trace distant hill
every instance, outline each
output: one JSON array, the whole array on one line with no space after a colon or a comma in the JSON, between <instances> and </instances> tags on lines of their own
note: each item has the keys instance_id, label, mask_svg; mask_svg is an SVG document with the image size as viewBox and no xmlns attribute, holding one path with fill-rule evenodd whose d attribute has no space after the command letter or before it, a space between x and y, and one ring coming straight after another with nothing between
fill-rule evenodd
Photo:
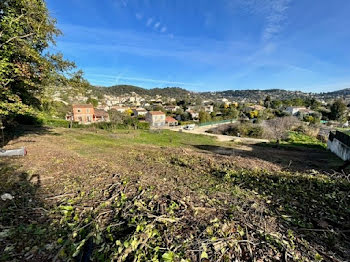
<instances>
[{"instance_id":1,"label":"distant hill","mask_svg":"<svg viewBox=\"0 0 350 262\"><path fill-rule=\"evenodd\" d=\"M154 96L159 95L164 97L168 97L179 98L186 97L194 93L182 88L176 87L157 88L149 89L142 88L137 86L127 85L115 85L117 86L105 87L96 87L98 90L106 94L117 96L128 94L135 93L142 96L148 95L149 96Z\"/></svg>"},{"instance_id":2,"label":"distant hill","mask_svg":"<svg viewBox=\"0 0 350 262\"><path fill-rule=\"evenodd\" d=\"M279 89L271 89L269 90L231 90L216 92L207 92L201 93L204 97L211 98L215 97L220 98L225 98L240 101L244 100L249 101L258 101L264 99L269 96L273 99L292 99L297 97L304 98L314 96L310 93L306 93L299 91L290 91Z\"/></svg>"},{"instance_id":3,"label":"distant hill","mask_svg":"<svg viewBox=\"0 0 350 262\"><path fill-rule=\"evenodd\" d=\"M323 99L331 99L342 98L346 100L349 100L350 98L350 88L348 88L344 89L330 92L326 92L317 94L316 96Z\"/></svg>"},{"instance_id":4,"label":"distant hill","mask_svg":"<svg viewBox=\"0 0 350 262\"><path fill-rule=\"evenodd\" d=\"M194 98L195 97L200 97L204 99L211 99L226 98L230 100L253 102L265 99L268 95L273 99L278 99L282 100L298 98L311 98L313 97L320 100L330 100L340 98L350 101L350 88L336 91L319 93L310 93L299 91L292 91L280 89L254 90L231 90L212 92L192 92L182 88L176 87L146 89L141 87L130 85L115 85L117 86L105 87L94 87L95 92L102 94L107 94L117 96L134 93L143 96L149 96L153 97L157 95L164 97L168 97L180 99L186 97Z\"/></svg>"}]
</instances>

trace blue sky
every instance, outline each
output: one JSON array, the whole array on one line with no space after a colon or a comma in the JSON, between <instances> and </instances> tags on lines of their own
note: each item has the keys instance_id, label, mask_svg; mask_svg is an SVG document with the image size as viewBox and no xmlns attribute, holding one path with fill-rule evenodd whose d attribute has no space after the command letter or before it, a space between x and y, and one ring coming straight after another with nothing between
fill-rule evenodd
<instances>
[{"instance_id":1,"label":"blue sky","mask_svg":"<svg viewBox=\"0 0 350 262\"><path fill-rule=\"evenodd\" d=\"M77 66L85 71L85 76L92 84L104 86L119 84L131 84L147 88L173 86L178 86L195 91L213 91L233 89L266 89L277 88L310 92L326 92L350 87L350 1L342 0L180 0L47 0L48 7L52 16L56 18L64 35L58 38L55 50L63 52L65 57L76 62Z\"/></svg>"}]
</instances>

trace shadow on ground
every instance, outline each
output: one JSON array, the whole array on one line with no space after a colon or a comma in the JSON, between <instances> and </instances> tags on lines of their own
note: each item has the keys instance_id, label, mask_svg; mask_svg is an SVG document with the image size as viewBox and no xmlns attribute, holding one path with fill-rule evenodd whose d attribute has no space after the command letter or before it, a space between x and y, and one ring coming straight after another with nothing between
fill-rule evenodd
<instances>
[{"instance_id":1,"label":"shadow on ground","mask_svg":"<svg viewBox=\"0 0 350 262\"><path fill-rule=\"evenodd\" d=\"M47 210L44 203L39 196L38 192L41 187L40 175L36 174L31 175L27 173L16 171L16 168L0 161L0 196L2 196L6 193L11 195L14 199L5 199L0 198L0 261L49 261L47 255L52 247L49 240L53 233L50 226L50 221ZM7 161L4 157L1 161Z\"/></svg>"},{"instance_id":2,"label":"shadow on ground","mask_svg":"<svg viewBox=\"0 0 350 262\"><path fill-rule=\"evenodd\" d=\"M308 175L299 173L283 172L251 171L242 169L240 170L212 170L212 175L241 188L250 190L266 200L268 211L266 215L271 215L276 217L281 230L294 242L305 246L306 250L308 249L307 244L303 243L302 239L306 239L317 252L327 261L349 261L350 257L350 223L349 219L350 215L350 183L346 178L340 174L336 177L331 177L317 173L313 175ZM332 259L335 257L341 258L341 260ZM267 241L271 241L270 237L267 237Z\"/></svg>"},{"instance_id":3,"label":"shadow on ground","mask_svg":"<svg viewBox=\"0 0 350 262\"><path fill-rule=\"evenodd\" d=\"M59 136L60 134L53 131L53 129L49 127L45 126L22 125L21 125L10 127L7 129L5 129L4 138L5 145L6 145L11 141L20 137L32 134L33 135L47 135L47 134ZM31 140L27 140L24 142L30 143L36 141ZM2 145L2 137L0 140L0 148ZM11 143L16 145L16 142ZM0 136L1 138L1 133Z\"/></svg>"},{"instance_id":4,"label":"shadow on ground","mask_svg":"<svg viewBox=\"0 0 350 262\"><path fill-rule=\"evenodd\" d=\"M318 148L301 147L293 148L289 148L282 146L281 147L256 144L257 145L251 145L232 147L226 147L211 145L194 145L195 148L212 153L229 156L236 156L260 159L278 165L283 169L294 171L306 171L310 170L329 171L339 168L343 164L341 160L331 153L322 147Z\"/></svg>"}]
</instances>

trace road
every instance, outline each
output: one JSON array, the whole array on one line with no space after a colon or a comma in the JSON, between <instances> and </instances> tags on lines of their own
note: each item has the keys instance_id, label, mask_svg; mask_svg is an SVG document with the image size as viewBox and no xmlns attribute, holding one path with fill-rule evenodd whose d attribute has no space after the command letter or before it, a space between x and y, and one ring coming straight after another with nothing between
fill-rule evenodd
<instances>
[{"instance_id":1,"label":"road","mask_svg":"<svg viewBox=\"0 0 350 262\"><path fill-rule=\"evenodd\" d=\"M205 126L197 126L192 130L183 130L181 126L177 127L169 128L169 130L187 133L198 134L216 137L218 141L225 142L229 141L240 142L250 144L254 144L266 142L269 142L269 140L265 139L248 138L233 136L214 134L209 133L205 132L210 129L218 126L227 124L228 123L224 123L220 124Z\"/></svg>"}]
</instances>

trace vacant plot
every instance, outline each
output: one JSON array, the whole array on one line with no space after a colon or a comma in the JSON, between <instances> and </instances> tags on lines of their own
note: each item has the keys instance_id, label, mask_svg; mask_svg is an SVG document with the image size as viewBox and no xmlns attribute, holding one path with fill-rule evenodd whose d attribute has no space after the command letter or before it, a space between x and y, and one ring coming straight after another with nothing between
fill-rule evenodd
<instances>
[{"instance_id":1,"label":"vacant plot","mask_svg":"<svg viewBox=\"0 0 350 262\"><path fill-rule=\"evenodd\" d=\"M350 260L350 222L350 185L345 175L331 171L342 163L322 148L305 148L301 146L293 148L225 143L216 142L212 137L167 131L157 132L126 130L116 132L92 131L73 129L33 129L7 144L8 148L26 146L29 153L25 158L0 159L0 194L9 193L15 198L0 202L0 261L64 261L74 259L80 261L149 261L342 261Z\"/></svg>"}]
</instances>

